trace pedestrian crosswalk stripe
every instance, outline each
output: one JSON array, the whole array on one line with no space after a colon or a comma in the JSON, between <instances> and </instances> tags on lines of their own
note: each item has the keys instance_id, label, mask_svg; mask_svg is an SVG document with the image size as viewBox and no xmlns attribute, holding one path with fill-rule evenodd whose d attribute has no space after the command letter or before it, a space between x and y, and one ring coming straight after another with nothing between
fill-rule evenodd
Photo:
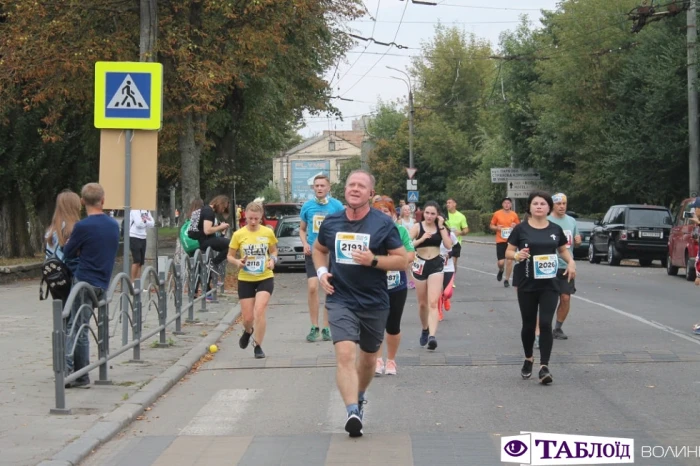
<instances>
[{"instance_id":1,"label":"pedestrian crosswalk stripe","mask_svg":"<svg viewBox=\"0 0 700 466\"><path fill-rule=\"evenodd\" d=\"M180 435L195 435L214 436L229 435L233 434L251 401L255 399L262 390L256 389L224 389L216 392L212 397L180 432Z\"/></svg>"},{"instance_id":2,"label":"pedestrian crosswalk stripe","mask_svg":"<svg viewBox=\"0 0 700 466\"><path fill-rule=\"evenodd\" d=\"M122 82L119 86L116 93L109 102L106 108L109 109L148 109L149 107L146 101L139 90L134 80L130 74L127 74Z\"/></svg>"}]
</instances>

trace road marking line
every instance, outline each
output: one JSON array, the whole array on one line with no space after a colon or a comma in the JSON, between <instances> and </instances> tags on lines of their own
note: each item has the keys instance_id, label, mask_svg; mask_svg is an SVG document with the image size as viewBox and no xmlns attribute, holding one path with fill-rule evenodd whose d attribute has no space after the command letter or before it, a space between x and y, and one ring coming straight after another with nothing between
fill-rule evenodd
<instances>
[{"instance_id":1,"label":"road marking line","mask_svg":"<svg viewBox=\"0 0 700 466\"><path fill-rule=\"evenodd\" d=\"M180 431L180 435L215 436L232 435L238 426L238 422L246 411L248 404L258 396L262 390L253 389L249 390L241 389L224 389L216 392L191 420L186 427Z\"/></svg>"},{"instance_id":2,"label":"road marking line","mask_svg":"<svg viewBox=\"0 0 700 466\"><path fill-rule=\"evenodd\" d=\"M574 298L598 306L652 327L658 329L695 344L700 345L700 340L699 340L688 335L677 329L665 325L658 322L647 319L608 305L575 295L570 295ZM497 276L496 274L476 269L460 266L457 267L487 275Z\"/></svg>"}]
</instances>

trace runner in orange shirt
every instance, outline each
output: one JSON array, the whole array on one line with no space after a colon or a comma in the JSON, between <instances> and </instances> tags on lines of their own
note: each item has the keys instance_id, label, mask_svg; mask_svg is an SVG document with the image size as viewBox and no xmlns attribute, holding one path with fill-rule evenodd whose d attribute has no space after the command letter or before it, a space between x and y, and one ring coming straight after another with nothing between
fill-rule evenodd
<instances>
[{"instance_id":1,"label":"runner in orange shirt","mask_svg":"<svg viewBox=\"0 0 700 466\"><path fill-rule=\"evenodd\" d=\"M508 243L508 239L513 228L520 223L519 217L512 209L512 200L506 196L502 201L502 209L495 212L490 223L490 230L496 232L497 260L498 271L497 276L498 281L503 280L504 267L505 262L505 276L504 287L510 287L509 282L513 266L513 260L506 260L505 255Z\"/></svg>"}]
</instances>

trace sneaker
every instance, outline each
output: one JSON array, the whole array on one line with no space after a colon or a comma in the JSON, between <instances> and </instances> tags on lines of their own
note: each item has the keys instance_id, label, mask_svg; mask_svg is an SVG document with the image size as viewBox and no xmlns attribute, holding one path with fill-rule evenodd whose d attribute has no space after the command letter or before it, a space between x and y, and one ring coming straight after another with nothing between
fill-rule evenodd
<instances>
[{"instance_id":1,"label":"sneaker","mask_svg":"<svg viewBox=\"0 0 700 466\"><path fill-rule=\"evenodd\" d=\"M332 339L331 335L330 328L327 327L323 329L321 333L322 335L322 340L325 341L331 341Z\"/></svg>"},{"instance_id":2,"label":"sneaker","mask_svg":"<svg viewBox=\"0 0 700 466\"><path fill-rule=\"evenodd\" d=\"M262 359L266 357L260 345L255 345L254 350L254 357L257 359Z\"/></svg>"},{"instance_id":3,"label":"sneaker","mask_svg":"<svg viewBox=\"0 0 700 466\"><path fill-rule=\"evenodd\" d=\"M505 288L511 287L510 286L510 284L508 280L505 280L503 283Z\"/></svg>"},{"instance_id":4,"label":"sneaker","mask_svg":"<svg viewBox=\"0 0 700 466\"><path fill-rule=\"evenodd\" d=\"M252 335L253 329L251 329L250 333L246 332L244 328L244 331L239 340L239 345L241 349L246 349L248 346Z\"/></svg>"},{"instance_id":5,"label":"sneaker","mask_svg":"<svg viewBox=\"0 0 700 466\"><path fill-rule=\"evenodd\" d=\"M423 330L422 330L419 343L420 343L420 346L425 346L428 342L429 333L429 329L425 329Z\"/></svg>"},{"instance_id":6,"label":"sneaker","mask_svg":"<svg viewBox=\"0 0 700 466\"><path fill-rule=\"evenodd\" d=\"M444 310L446 311L450 311L451 307L451 303L450 299L446 299L445 301L444 299Z\"/></svg>"},{"instance_id":7,"label":"sneaker","mask_svg":"<svg viewBox=\"0 0 700 466\"><path fill-rule=\"evenodd\" d=\"M453 283L452 287L455 288L456 288L456 283Z\"/></svg>"},{"instance_id":8,"label":"sneaker","mask_svg":"<svg viewBox=\"0 0 700 466\"><path fill-rule=\"evenodd\" d=\"M310 331L306 338L307 342L314 342L318 339L319 335L319 328L317 327L312 326Z\"/></svg>"},{"instance_id":9,"label":"sneaker","mask_svg":"<svg viewBox=\"0 0 700 466\"><path fill-rule=\"evenodd\" d=\"M523 379L529 379L531 376L532 372L533 362L526 359L523 364L523 366L521 370L521 375Z\"/></svg>"},{"instance_id":10,"label":"sneaker","mask_svg":"<svg viewBox=\"0 0 700 466\"><path fill-rule=\"evenodd\" d=\"M539 338L540 338L538 334L535 338L534 347L535 349L539 349L540 347Z\"/></svg>"},{"instance_id":11,"label":"sneaker","mask_svg":"<svg viewBox=\"0 0 700 466\"><path fill-rule=\"evenodd\" d=\"M699 324L695 324L693 327L693 333L696 335L700 335L700 322Z\"/></svg>"},{"instance_id":12,"label":"sneaker","mask_svg":"<svg viewBox=\"0 0 700 466\"><path fill-rule=\"evenodd\" d=\"M408 289L415 289L415 282L413 281L409 281L408 285Z\"/></svg>"},{"instance_id":13,"label":"sneaker","mask_svg":"<svg viewBox=\"0 0 700 466\"><path fill-rule=\"evenodd\" d=\"M503 274L504 272L501 268L498 272L496 277L499 282L502 280Z\"/></svg>"},{"instance_id":14,"label":"sneaker","mask_svg":"<svg viewBox=\"0 0 700 466\"><path fill-rule=\"evenodd\" d=\"M358 401L358 411L360 419L363 420L364 418L364 405L368 404L367 403L367 400L363 398L359 398Z\"/></svg>"},{"instance_id":15,"label":"sneaker","mask_svg":"<svg viewBox=\"0 0 700 466\"><path fill-rule=\"evenodd\" d=\"M436 338L434 336L430 336L428 340L427 348L430 350L435 350L437 347L438 346Z\"/></svg>"},{"instance_id":16,"label":"sneaker","mask_svg":"<svg viewBox=\"0 0 700 466\"><path fill-rule=\"evenodd\" d=\"M557 329L555 328L553 331L553 338L555 339L566 340L569 338L568 337L563 331L561 328Z\"/></svg>"},{"instance_id":17,"label":"sneaker","mask_svg":"<svg viewBox=\"0 0 700 466\"><path fill-rule=\"evenodd\" d=\"M213 296L211 296L207 295L205 299L206 299L206 302L210 303L214 301L214 300Z\"/></svg>"},{"instance_id":18,"label":"sneaker","mask_svg":"<svg viewBox=\"0 0 700 466\"><path fill-rule=\"evenodd\" d=\"M384 373L385 367L384 362L382 358L377 358L376 361L375 375L381 375Z\"/></svg>"},{"instance_id":19,"label":"sneaker","mask_svg":"<svg viewBox=\"0 0 700 466\"><path fill-rule=\"evenodd\" d=\"M552 383L553 381L551 374L547 366L542 366L539 372L539 380L541 384L546 385Z\"/></svg>"},{"instance_id":20,"label":"sneaker","mask_svg":"<svg viewBox=\"0 0 700 466\"><path fill-rule=\"evenodd\" d=\"M363 428L361 415L360 415L359 411L354 411L349 413L346 421L345 428L346 432L348 432L350 437L359 437L363 435L362 427Z\"/></svg>"},{"instance_id":21,"label":"sneaker","mask_svg":"<svg viewBox=\"0 0 700 466\"><path fill-rule=\"evenodd\" d=\"M89 388L90 382L89 377L84 377L86 378L81 377L72 382L68 383L64 386L66 389L84 387Z\"/></svg>"},{"instance_id":22,"label":"sneaker","mask_svg":"<svg viewBox=\"0 0 700 466\"><path fill-rule=\"evenodd\" d=\"M388 375L397 375L397 366L395 361L393 360L388 360L386 361L385 374Z\"/></svg>"}]
</instances>

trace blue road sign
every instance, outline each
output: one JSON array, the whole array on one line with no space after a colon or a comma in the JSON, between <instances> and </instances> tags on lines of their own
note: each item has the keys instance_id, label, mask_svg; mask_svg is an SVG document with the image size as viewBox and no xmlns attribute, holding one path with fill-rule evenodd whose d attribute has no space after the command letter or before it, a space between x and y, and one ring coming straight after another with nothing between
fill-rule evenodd
<instances>
[{"instance_id":1,"label":"blue road sign","mask_svg":"<svg viewBox=\"0 0 700 466\"><path fill-rule=\"evenodd\" d=\"M149 119L151 115L151 73L106 72L106 90L105 115L109 118L128 118Z\"/></svg>"},{"instance_id":2,"label":"blue road sign","mask_svg":"<svg viewBox=\"0 0 700 466\"><path fill-rule=\"evenodd\" d=\"M408 191L407 198L407 199L409 203L414 202L418 202L419 200L419 192L417 191Z\"/></svg>"}]
</instances>

